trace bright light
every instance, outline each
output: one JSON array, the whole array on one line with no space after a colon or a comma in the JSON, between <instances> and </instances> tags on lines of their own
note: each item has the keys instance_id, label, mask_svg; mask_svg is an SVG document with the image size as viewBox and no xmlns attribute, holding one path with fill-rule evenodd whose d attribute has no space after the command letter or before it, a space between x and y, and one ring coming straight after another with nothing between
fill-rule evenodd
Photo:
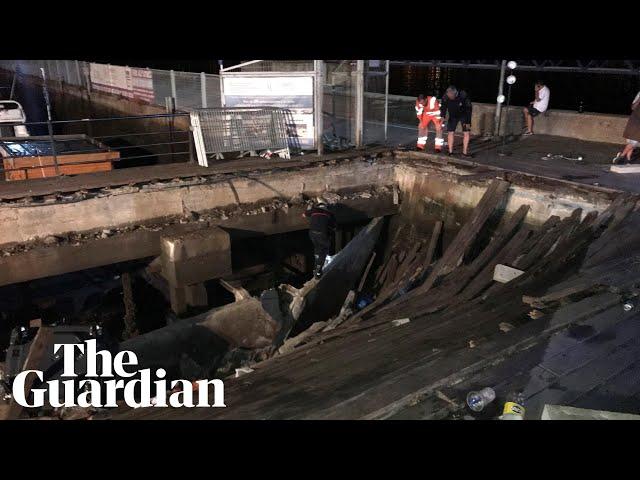
<instances>
[{"instance_id":1,"label":"bright light","mask_svg":"<svg viewBox=\"0 0 640 480\"><path fill-rule=\"evenodd\" d=\"M499 95L497 98L497 103L501 104L504 103L505 99L505 96L503 95Z\"/></svg>"},{"instance_id":2,"label":"bright light","mask_svg":"<svg viewBox=\"0 0 640 480\"><path fill-rule=\"evenodd\" d=\"M516 81L516 77L513 75L509 75L506 80L506 81L509 85L513 85Z\"/></svg>"},{"instance_id":3,"label":"bright light","mask_svg":"<svg viewBox=\"0 0 640 480\"><path fill-rule=\"evenodd\" d=\"M509 61L507 64L508 68L512 70L513 70L517 68L517 63L514 61Z\"/></svg>"}]
</instances>

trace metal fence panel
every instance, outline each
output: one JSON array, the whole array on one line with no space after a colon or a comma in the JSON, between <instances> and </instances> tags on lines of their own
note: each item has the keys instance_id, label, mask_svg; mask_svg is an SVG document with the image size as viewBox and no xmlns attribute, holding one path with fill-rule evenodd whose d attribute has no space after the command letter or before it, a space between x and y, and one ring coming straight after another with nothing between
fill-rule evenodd
<instances>
[{"instance_id":1,"label":"metal fence panel","mask_svg":"<svg viewBox=\"0 0 640 480\"><path fill-rule=\"evenodd\" d=\"M200 142L204 152L198 152L200 163L204 164L201 158L203 153L207 155L235 152L288 149L289 145L288 134L286 124L286 110L277 108L260 108L241 107L237 108L217 108L197 109L192 112L192 123L197 146Z\"/></svg>"},{"instance_id":2,"label":"metal fence panel","mask_svg":"<svg viewBox=\"0 0 640 480\"><path fill-rule=\"evenodd\" d=\"M176 99L176 104L179 109L189 110L202 107L201 83L200 85L201 77L199 73L185 72L174 72L175 77Z\"/></svg>"},{"instance_id":3,"label":"metal fence panel","mask_svg":"<svg viewBox=\"0 0 640 480\"><path fill-rule=\"evenodd\" d=\"M205 75L206 79L206 89L207 107L210 108L222 107L221 97L220 82L220 75Z\"/></svg>"},{"instance_id":4,"label":"metal fence panel","mask_svg":"<svg viewBox=\"0 0 640 480\"><path fill-rule=\"evenodd\" d=\"M170 72L163 70L152 69L152 74L154 93L154 103L157 105L165 105L165 97L172 97L171 87Z\"/></svg>"}]
</instances>

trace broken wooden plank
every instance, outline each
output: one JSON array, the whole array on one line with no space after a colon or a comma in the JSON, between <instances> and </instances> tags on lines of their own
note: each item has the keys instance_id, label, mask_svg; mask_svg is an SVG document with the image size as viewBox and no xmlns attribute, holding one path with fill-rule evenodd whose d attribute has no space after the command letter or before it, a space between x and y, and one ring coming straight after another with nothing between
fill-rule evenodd
<instances>
[{"instance_id":1,"label":"broken wooden plank","mask_svg":"<svg viewBox=\"0 0 640 480\"><path fill-rule=\"evenodd\" d=\"M419 288L421 292L426 292L434 285L439 278L448 274L459 265L462 260L474 243L479 233L498 206L502 203L510 185L509 182L498 180L493 180L479 203L474 210L470 219L465 223L449 246L444 254L425 281Z\"/></svg>"},{"instance_id":2,"label":"broken wooden plank","mask_svg":"<svg viewBox=\"0 0 640 480\"><path fill-rule=\"evenodd\" d=\"M597 284L583 281L582 283L538 297L534 296L523 295L522 299L523 303L527 304L534 308L543 309L556 305L557 303L578 295L584 295L584 296L595 293L602 290L605 287Z\"/></svg>"},{"instance_id":3,"label":"broken wooden plank","mask_svg":"<svg viewBox=\"0 0 640 480\"><path fill-rule=\"evenodd\" d=\"M372 265L376 257L376 252L374 251L371 256L371 257L363 274L357 289L357 293L361 292L366 282L366 280L368 276Z\"/></svg>"}]
</instances>

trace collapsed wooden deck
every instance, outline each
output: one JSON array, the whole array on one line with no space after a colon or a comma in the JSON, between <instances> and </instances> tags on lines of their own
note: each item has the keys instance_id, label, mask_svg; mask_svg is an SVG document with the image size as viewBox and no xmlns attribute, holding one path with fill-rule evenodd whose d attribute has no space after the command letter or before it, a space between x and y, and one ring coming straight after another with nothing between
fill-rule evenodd
<instances>
[{"instance_id":1,"label":"collapsed wooden deck","mask_svg":"<svg viewBox=\"0 0 640 480\"><path fill-rule=\"evenodd\" d=\"M227 409L155 409L123 410L112 416L121 419L305 419L443 418L462 413L468 390L491 385L499 395L494 407L512 390L523 390L527 399L527 418L538 418L545 402L637 413L640 388L640 326L636 307L627 312L623 307L625 300L636 295L640 264L634 260L640 253L640 219L636 196L620 194L603 213L577 211L563 219L552 216L539 229L526 225L527 205L493 226L510 184L504 180L494 180L473 213L440 257L436 254L441 228L437 223L429 238L393 242L375 278L378 294L376 301L334 329L310 335L292 351L253 365L253 373L225 381ZM506 284L493 282L493 270L499 262L522 270L526 273ZM625 396L606 394L611 389L621 390ZM409 322L397 326L393 320L409 318Z\"/></svg>"}]
</instances>

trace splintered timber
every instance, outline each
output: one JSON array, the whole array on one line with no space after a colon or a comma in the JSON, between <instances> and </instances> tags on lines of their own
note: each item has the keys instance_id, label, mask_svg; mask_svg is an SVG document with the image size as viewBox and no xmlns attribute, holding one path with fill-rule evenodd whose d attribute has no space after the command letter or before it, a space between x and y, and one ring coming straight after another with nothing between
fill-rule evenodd
<instances>
[{"instance_id":1,"label":"splintered timber","mask_svg":"<svg viewBox=\"0 0 640 480\"><path fill-rule=\"evenodd\" d=\"M61 376L64 380L51 380L44 383L45 387L31 389L32 399L25 390L27 377L32 373L42 382L44 378L42 370L25 370L15 377L12 387L13 399L23 407L41 407L49 405L55 408L66 407L119 407L116 402L119 391L123 390L123 397L126 404L132 408L153 407L224 407L224 385L221 379L195 381L197 388L188 380L179 379L169 382L165 379L166 371L160 367L156 370L154 379L150 369L134 369L138 364L137 356L132 351L120 351L114 356L107 350L96 351L96 339L80 344L54 344L54 355L62 349L63 361L63 372ZM82 374L84 378L78 381L78 372L76 372L76 351L86 357L86 371ZM213 403L209 402L210 385L213 389ZM197 403L194 403L194 390L197 390ZM98 374L98 357L100 357L100 370ZM152 398L152 387L156 392Z\"/></svg>"}]
</instances>

